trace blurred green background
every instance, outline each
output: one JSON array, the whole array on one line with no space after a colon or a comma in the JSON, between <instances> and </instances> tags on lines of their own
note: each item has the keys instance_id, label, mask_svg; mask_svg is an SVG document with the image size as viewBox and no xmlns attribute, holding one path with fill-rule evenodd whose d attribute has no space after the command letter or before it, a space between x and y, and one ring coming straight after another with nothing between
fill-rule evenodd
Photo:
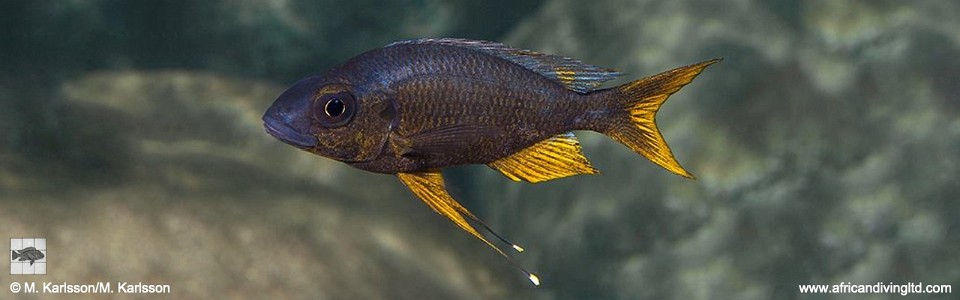
<instances>
[{"instance_id":1,"label":"blurred green background","mask_svg":"<svg viewBox=\"0 0 960 300\"><path fill-rule=\"evenodd\" d=\"M48 238L48 276L12 276L0 271L0 284L27 280L78 283L129 281L172 285L172 298L417 299L895 299L901 295L801 295L797 284L877 283L960 284L960 18L960 1L711 0L377 1L282 0L154 1L89 0L85 1L4 1L0 6L0 223L0 236ZM258 118L286 85L308 74L323 71L356 54L398 40L422 37L458 37L499 41L517 47L572 57L628 73L616 83L714 57L725 58L669 100L657 122L681 163L699 178L695 182L674 176L598 133L579 133L586 153L603 174L568 178L535 185L515 183L484 166L457 167L445 172L451 193L500 232L528 249L516 259L540 275L544 285L536 289L496 254L420 203L394 177L363 172L286 146L264 134ZM911 299L950 299L952 295L914 295ZM5 288L0 298L13 297Z\"/></svg>"}]
</instances>

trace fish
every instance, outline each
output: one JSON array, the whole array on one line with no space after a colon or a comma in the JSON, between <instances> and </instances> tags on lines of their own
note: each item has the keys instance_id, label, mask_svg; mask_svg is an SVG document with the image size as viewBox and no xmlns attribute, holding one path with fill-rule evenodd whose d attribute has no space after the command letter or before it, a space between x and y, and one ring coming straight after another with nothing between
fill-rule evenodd
<instances>
[{"instance_id":1,"label":"fish","mask_svg":"<svg viewBox=\"0 0 960 300\"><path fill-rule=\"evenodd\" d=\"M582 174L599 174L582 152L580 142L572 131L594 131L606 135L674 174L693 179L693 175L679 164L655 123L656 113L667 98L689 83L707 67L721 60L717 58L677 68L610 88L601 88L602 84L623 75L619 71L587 64L575 59L511 47L497 42L450 38L424 38L397 42L362 53L327 71L302 78L283 91L265 112L262 119L266 132L280 141L304 151L339 161L369 172L395 175L412 193L429 207L490 247L517 267L536 285L540 284L538 277L524 268L476 229L475 224L520 253L524 249L504 238L447 193L441 170L452 166L476 164L486 165L514 181L537 183Z\"/></svg>"},{"instance_id":2,"label":"fish","mask_svg":"<svg viewBox=\"0 0 960 300\"><path fill-rule=\"evenodd\" d=\"M34 247L27 247L18 251L12 249L12 256L11 260L20 261L29 261L29 265L33 265L36 260L44 259L45 255Z\"/></svg>"}]
</instances>

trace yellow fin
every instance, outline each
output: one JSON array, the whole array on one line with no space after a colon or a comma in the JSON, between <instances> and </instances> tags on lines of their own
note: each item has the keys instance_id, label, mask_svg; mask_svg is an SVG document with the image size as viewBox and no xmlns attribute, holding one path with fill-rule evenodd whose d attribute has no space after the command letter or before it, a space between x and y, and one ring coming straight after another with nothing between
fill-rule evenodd
<instances>
[{"instance_id":1,"label":"yellow fin","mask_svg":"<svg viewBox=\"0 0 960 300\"><path fill-rule=\"evenodd\" d=\"M656 114L668 97L690 82L708 66L722 59L713 59L704 62L677 68L631 82L617 87L623 95L619 100L624 106L628 118L618 121L616 126L612 126L604 133L660 166L676 174L687 178L694 179L693 175L683 168L675 158L657 126L655 120Z\"/></svg>"},{"instance_id":2,"label":"yellow fin","mask_svg":"<svg viewBox=\"0 0 960 300\"><path fill-rule=\"evenodd\" d=\"M447 193L442 175L438 170L418 173L398 173L397 176L418 198L437 213L446 217L460 228L479 239L502 255L507 256L504 252L494 245L484 237L471 225L467 221L464 216L477 221L477 219L473 214L454 199Z\"/></svg>"},{"instance_id":3,"label":"yellow fin","mask_svg":"<svg viewBox=\"0 0 960 300\"><path fill-rule=\"evenodd\" d=\"M511 155L489 163L488 166L499 171L509 178L515 181L523 180L534 183L581 174L598 174L597 170L593 168L582 152L580 144L576 137L571 132L551 137Z\"/></svg>"},{"instance_id":4,"label":"yellow fin","mask_svg":"<svg viewBox=\"0 0 960 300\"><path fill-rule=\"evenodd\" d=\"M446 217L463 230L469 233L493 249L522 272L536 285L540 284L538 277L527 270L480 234L476 229L467 222L466 217L478 223L491 233L505 243L510 245L519 252L523 252L523 248L504 239L478 218L449 195L445 189L443 177L438 169L419 173L397 173L398 177L419 199L436 212Z\"/></svg>"}]
</instances>

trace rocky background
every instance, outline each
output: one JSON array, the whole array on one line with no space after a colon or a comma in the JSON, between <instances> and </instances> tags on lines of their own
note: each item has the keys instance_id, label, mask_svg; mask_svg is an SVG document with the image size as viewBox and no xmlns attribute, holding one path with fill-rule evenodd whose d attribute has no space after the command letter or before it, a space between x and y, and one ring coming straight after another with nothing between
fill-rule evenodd
<instances>
[{"instance_id":1,"label":"rocky background","mask_svg":"<svg viewBox=\"0 0 960 300\"><path fill-rule=\"evenodd\" d=\"M33 277L0 275L1 286L24 280L78 283L124 281L171 284L174 298L422 299L686 299L901 298L897 295L801 295L797 284L912 282L960 285L960 23L960 3L954 1L712 0L378 1L138 1L95 0L46 2L12 1L0 4L0 183L0 237L47 237L49 275ZM505 261L420 203L394 177L367 173L287 147L263 133L258 117L287 84L307 74L324 70L357 53L398 40L429 35L487 39L621 69L628 74L619 82L710 58L724 58L668 102L657 120L682 164L699 178L695 182L674 176L599 134L579 132L587 155L603 173L536 184L517 184L482 166L457 167L445 172L452 194L497 229L528 249L516 259L539 273L544 285L535 289ZM950 299L952 295L913 295L910 299ZM4 287L0 299L13 297Z\"/></svg>"}]
</instances>

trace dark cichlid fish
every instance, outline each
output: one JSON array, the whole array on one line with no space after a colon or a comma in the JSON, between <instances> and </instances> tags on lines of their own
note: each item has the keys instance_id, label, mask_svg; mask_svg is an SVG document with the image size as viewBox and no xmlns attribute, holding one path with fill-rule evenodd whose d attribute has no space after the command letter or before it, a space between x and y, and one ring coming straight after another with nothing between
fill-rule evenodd
<instances>
[{"instance_id":1,"label":"dark cichlid fish","mask_svg":"<svg viewBox=\"0 0 960 300\"><path fill-rule=\"evenodd\" d=\"M519 251L523 249L500 237L446 192L440 168L468 164L485 164L515 181L539 182L580 174L596 174L572 131L589 130L605 134L666 169L683 177L694 178L675 159L654 122L655 114L667 98L689 82L716 59L678 68L611 88L596 89L604 82L620 76L618 71L590 65L568 58L513 48L494 42L453 39L420 39L394 43L359 55L325 73L304 78L287 89L263 115L266 132L288 144L318 155L328 157L371 172L394 174L426 204L512 261L509 257L480 234L466 219L472 220ZM523 270L538 285L538 277Z\"/></svg>"},{"instance_id":2,"label":"dark cichlid fish","mask_svg":"<svg viewBox=\"0 0 960 300\"><path fill-rule=\"evenodd\" d=\"M11 260L24 261L29 261L32 266L36 260L44 259L45 255L34 247L28 247L18 251L12 249L12 256Z\"/></svg>"}]
</instances>

